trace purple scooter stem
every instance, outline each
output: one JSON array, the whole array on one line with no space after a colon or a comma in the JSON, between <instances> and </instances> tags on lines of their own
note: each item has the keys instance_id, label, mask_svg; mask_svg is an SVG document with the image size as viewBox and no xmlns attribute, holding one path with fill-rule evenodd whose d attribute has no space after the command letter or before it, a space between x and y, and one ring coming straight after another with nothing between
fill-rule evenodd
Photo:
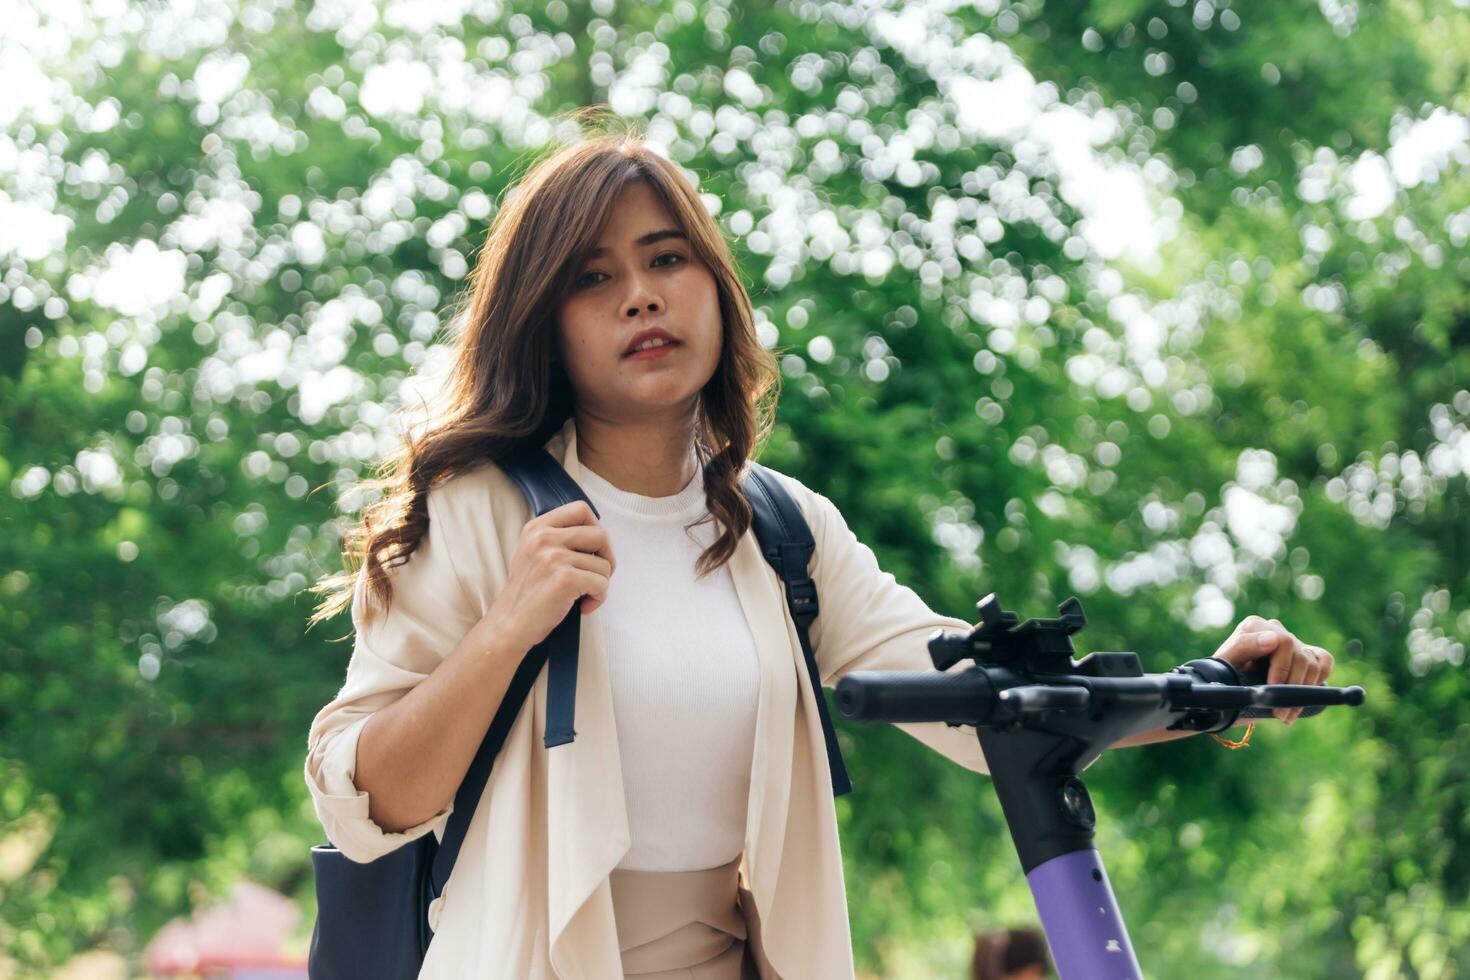
<instances>
[{"instance_id":1,"label":"purple scooter stem","mask_svg":"<svg viewBox=\"0 0 1470 980\"><path fill-rule=\"evenodd\" d=\"M1134 953L1124 922L1097 849L1086 849L1057 856L1035 867L1027 877L1061 980L1143 980L1143 973Z\"/></svg>"}]
</instances>

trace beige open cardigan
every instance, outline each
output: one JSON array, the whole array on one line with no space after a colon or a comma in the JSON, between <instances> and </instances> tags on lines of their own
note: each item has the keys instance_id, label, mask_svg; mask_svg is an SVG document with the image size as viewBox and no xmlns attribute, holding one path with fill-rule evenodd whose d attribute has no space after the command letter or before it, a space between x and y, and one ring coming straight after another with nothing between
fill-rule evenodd
<instances>
[{"instance_id":1,"label":"beige open cardigan","mask_svg":"<svg viewBox=\"0 0 1470 980\"><path fill-rule=\"evenodd\" d=\"M419 977L435 980L621 980L620 958L608 878L630 845L602 629L596 611L581 621L575 742L545 749L546 672L542 673L499 754L445 892L429 909L434 937ZM349 858L368 862L431 830L441 835L452 804L420 825L386 834L369 817L368 795L354 785L357 740L369 716L422 681L482 617L503 587L522 527L532 515L519 488L500 467L488 462L432 488L427 498L430 528L409 562L392 569L392 607L365 625L354 602L355 643L343 688L311 723L304 775L327 838ZM741 881L765 977L805 980L852 977L854 972L837 825L821 726L778 575L761 555L752 529L742 537L728 566L760 659L760 685ZM969 631L968 621L940 615L878 565L872 550L857 540L832 502L789 476L778 474L808 519L816 546L811 569L821 608L809 634L826 687L851 670L932 670L924 641L935 628ZM898 726L964 767L987 773L974 728L935 723ZM573 418L544 445L575 481L580 475ZM861 759L854 759L855 805L865 805Z\"/></svg>"}]
</instances>

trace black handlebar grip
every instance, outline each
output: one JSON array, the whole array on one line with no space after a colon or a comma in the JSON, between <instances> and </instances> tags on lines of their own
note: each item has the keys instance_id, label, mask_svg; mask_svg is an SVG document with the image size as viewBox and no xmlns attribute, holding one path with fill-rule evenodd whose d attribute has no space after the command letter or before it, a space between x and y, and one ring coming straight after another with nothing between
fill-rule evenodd
<instances>
[{"instance_id":1,"label":"black handlebar grip","mask_svg":"<svg viewBox=\"0 0 1470 980\"><path fill-rule=\"evenodd\" d=\"M1257 686L1266 684L1269 671L1269 658L1262 657L1256 661L1249 670L1236 669L1242 686ZM1236 720L1248 720L1269 718L1274 717L1275 708L1262 706L1243 709ZM1310 717L1322 712L1327 705L1303 707L1300 718Z\"/></svg>"},{"instance_id":2,"label":"black handlebar grip","mask_svg":"<svg viewBox=\"0 0 1470 980\"><path fill-rule=\"evenodd\" d=\"M1265 699L1286 702L1285 707L1302 706L1303 702L1320 699L1317 704L1302 707L1301 717L1307 717L1320 713L1327 706L1341 705L1360 706L1365 698L1363 688L1356 685L1344 688L1335 688L1299 685L1272 685L1264 695ZM1245 719L1272 717L1275 710L1271 705L1244 709L1239 716Z\"/></svg>"},{"instance_id":3,"label":"black handlebar grip","mask_svg":"<svg viewBox=\"0 0 1470 980\"><path fill-rule=\"evenodd\" d=\"M1266 698L1288 701L1302 707L1301 717L1309 717L1321 713L1327 706L1347 704L1356 706L1364 702L1364 694L1361 687L1335 688L1300 685L1271 685L1272 690L1266 692ZM1265 658L1258 659L1249 670L1241 670L1219 658L1210 658L1205 661L1191 661L1189 665L1208 680L1220 683L1232 683L1229 674L1233 673L1238 684L1243 687L1266 685L1269 672L1269 661ZM1275 708L1267 705L1241 709L1236 720L1247 720L1273 717ZM1303 701L1320 700L1316 705L1301 706Z\"/></svg>"},{"instance_id":4,"label":"black handlebar grip","mask_svg":"<svg viewBox=\"0 0 1470 980\"><path fill-rule=\"evenodd\" d=\"M856 721L901 723L942 721L958 724L981 724L990 717L996 698L995 685L983 670L973 667L957 673L933 671L858 671L850 673L839 682L835 690L838 710L845 717Z\"/></svg>"},{"instance_id":5,"label":"black handlebar grip","mask_svg":"<svg viewBox=\"0 0 1470 980\"><path fill-rule=\"evenodd\" d=\"M1237 717L1238 721L1262 719L1275 717L1275 709L1266 707L1255 707L1241 710ZM1310 717L1320 713L1325 710L1325 706L1311 706L1302 708L1300 717Z\"/></svg>"}]
</instances>

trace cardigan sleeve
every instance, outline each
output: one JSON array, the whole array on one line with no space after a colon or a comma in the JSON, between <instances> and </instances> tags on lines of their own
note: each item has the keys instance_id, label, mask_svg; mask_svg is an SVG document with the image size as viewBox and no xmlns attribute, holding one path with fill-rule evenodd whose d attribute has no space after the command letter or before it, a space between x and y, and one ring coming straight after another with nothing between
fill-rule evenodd
<instances>
[{"instance_id":1,"label":"cardigan sleeve","mask_svg":"<svg viewBox=\"0 0 1470 980\"><path fill-rule=\"evenodd\" d=\"M927 650L927 637L937 628L968 633L974 626L965 620L936 613L911 589L897 582L894 575L881 569L872 549L858 540L835 505L828 498L798 483L815 543L811 573L818 592L819 612L811 628L811 640L824 686L833 687L850 671L884 670L921 671L934 669ZM899 728L965 768L989 774L974 725L953 727L943 722L897 724ZM950 668L953 673L964 669L967 665L962 663Z\"/></svg>"},{"instance_id":2,"label":"cardigan sleeve","mask_svg":"<svg viewBox=\"0 0 1470 980\"><path fill-rule=\"evenodd\" d=\"M454 802L420 823L398 832L386 832L369 817L369 796L354 783L359 736L374 712L398 699L429 675L479 620L477 610L454 565L447 545L455 530L444 524L442 487L434 487L427 496L428 529L408 561L387 569L393 592L387 610L377 601L370 617L365 615L366 585L365 565L356 582L352 607L355 640L344 684L333 700L320 710L310 725L304 775L314 807L329 841L349 859L360 862L372 861L431 831L441 836Z\"/></svg>"}]
</instances>

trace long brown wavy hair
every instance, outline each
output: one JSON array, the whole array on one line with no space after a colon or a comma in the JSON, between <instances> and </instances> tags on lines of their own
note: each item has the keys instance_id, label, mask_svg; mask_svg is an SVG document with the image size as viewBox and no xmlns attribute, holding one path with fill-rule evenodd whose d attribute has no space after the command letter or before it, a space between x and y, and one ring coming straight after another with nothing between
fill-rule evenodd
<instances>
[{"instance_id":1,"label":"long brown wavy hair","mask_svg":"<svg viewBox=\"0 0 1470 980\"><path fill-rule=\"evenodd\" d=\"M350 488L374 499L344 537L344 572L322 577L309 591L325 594L307 628L351 605L363 564L370 599L390 605L392 590L386 570L407 561L428 529L427 494L439 482L489 460L500 460L526 444L543 445L573 415L574 393L556 350L555 316L586 251L596 246L620 190L633 181L646 181L716 278L723 325L723 343L718 368L699 396L694 427L697 459L702 470L708 513L685 530L714 519L722 532L695 562L699 578L727 563L752 520L752 509L737 485L745 462L771 432L781 384L776 358L757 338L751 305L723 233L680 168L644 143L643 135L629 123L619 131L602 130L558 148L532 165L516 185L507 188L452 321L462 323L441 397L416 435L406 428L401 448L378 463L375 474Z\"/></svg>"}]
</instances>

